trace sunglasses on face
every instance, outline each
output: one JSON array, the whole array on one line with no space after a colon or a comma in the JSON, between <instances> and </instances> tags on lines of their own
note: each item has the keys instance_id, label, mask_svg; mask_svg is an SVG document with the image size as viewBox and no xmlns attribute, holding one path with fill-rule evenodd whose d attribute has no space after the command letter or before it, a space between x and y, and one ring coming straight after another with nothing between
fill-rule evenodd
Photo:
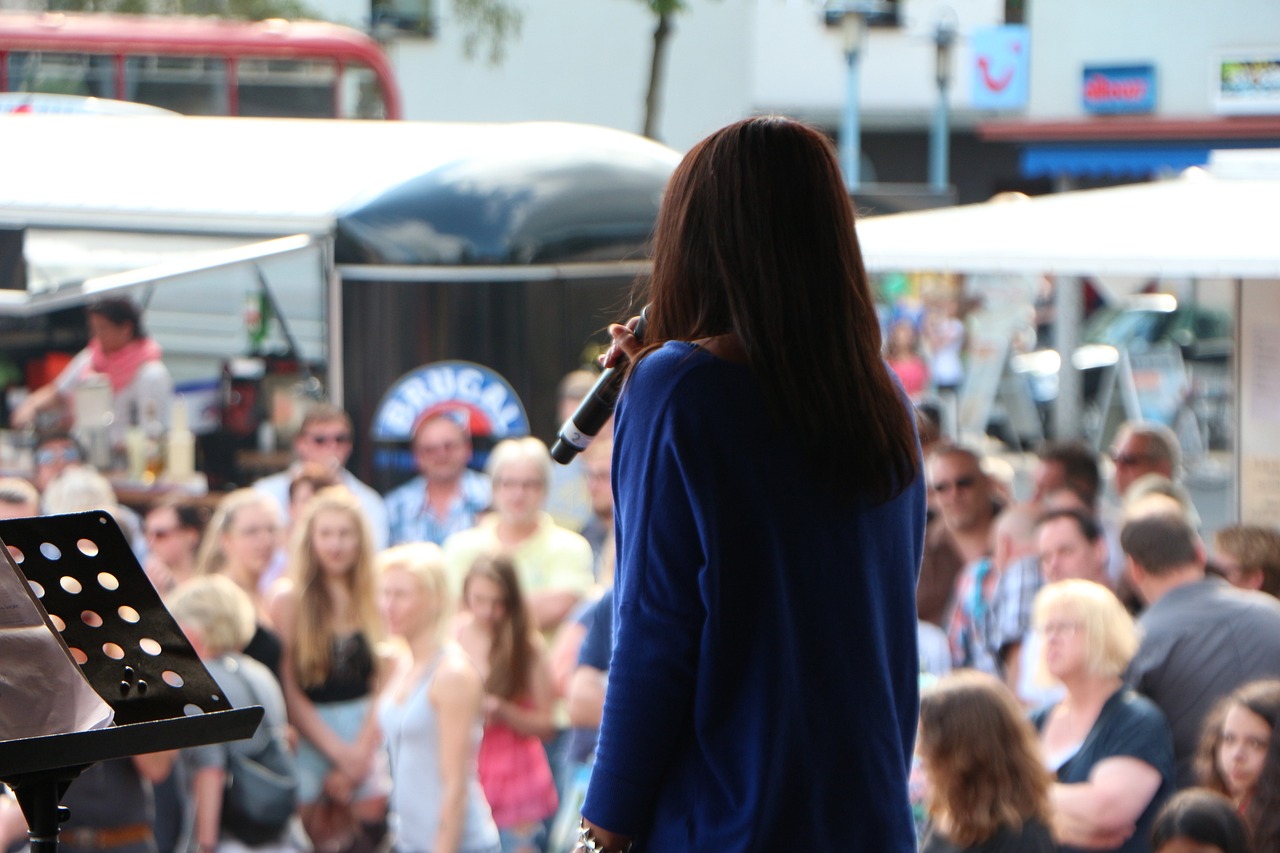
<instances>
[{"instance_id":1,"label":"sunglasses on face","mask_svg":"<svg viewBox=\"0 0 1280 853\"><path fill-rule=\"evenodd\" d=\"M47 466L59 461L73 463L81 461L81 455L78 449L74 447L66 447L59 449L43 449L36 452L33 458L38 466Z\"/></svg>"},{"instance_id":2,"label":"sunglasses on face","mask_svg":"<svg viewBox=\"0 0 1280 853\"><path fill-rule=\"evenodd\" d=\"M935 493L944 494L953 490L959 490L971 488L976 484L977 479L973 476L963 476L957 478L953 481L941 481L933 484L932 488Z\"/></svg>"}]
</instances>

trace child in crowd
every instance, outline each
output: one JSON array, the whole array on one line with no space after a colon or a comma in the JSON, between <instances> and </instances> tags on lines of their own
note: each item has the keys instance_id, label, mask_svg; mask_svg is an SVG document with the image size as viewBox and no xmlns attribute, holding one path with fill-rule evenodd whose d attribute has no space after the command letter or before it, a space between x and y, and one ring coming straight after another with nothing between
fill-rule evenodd
<instances>
[{"instance_id":1,"label":"child in crowd","mask_svg":"<svg viewBox=\"0 0 1280 853\"><path fill-rule=\"evenodd\" d=\"M1203 786L1229 797L1244 820L1256 851L1280 851L1280 739L1274 736L1280 717L1280 680L1263 680L1245 684L1219 702L1206 721L1202 738L1196 756L1196 766Z\"/></svg>"}]
</instances>

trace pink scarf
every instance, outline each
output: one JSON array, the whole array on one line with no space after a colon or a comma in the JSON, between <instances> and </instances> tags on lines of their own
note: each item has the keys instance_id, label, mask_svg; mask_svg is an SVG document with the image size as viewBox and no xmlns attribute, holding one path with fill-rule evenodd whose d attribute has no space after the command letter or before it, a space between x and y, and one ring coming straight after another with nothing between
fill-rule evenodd
<instances>
[{"instance_id":1,"label":"pink scarf","mask_svg":"<svg viewBox=\"0 0 1280 853\"><path fill-rule=\"evenodd\" d=\"M138 370L147 362L159 360L162 352L160 347L152 338L136 338L115 352L108 354L103 351L98 340L95 338L90 340L87 348L90 353L89 369L107 376L114 392L118 393L132 382Z\"/></svg>"}]
</instances>

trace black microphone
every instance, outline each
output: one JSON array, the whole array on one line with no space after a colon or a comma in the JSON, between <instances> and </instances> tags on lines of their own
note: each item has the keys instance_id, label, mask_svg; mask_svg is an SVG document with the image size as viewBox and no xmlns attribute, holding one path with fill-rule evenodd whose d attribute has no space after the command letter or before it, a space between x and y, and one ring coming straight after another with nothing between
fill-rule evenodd
<instances>
[{"instance_id":1,"label":"black microphone","mask_svg":"<svg viewBox=\"0 0 1280 853\"><path fill-rule=\"evenodd\" d=\"M602 372L595 383L574 412L563 424L550 450L553 459L563 465L569 464L578 454L586 449L613 413L623 382L624 374L618 363ZM633 334L642 341L646 324L647 307L642 310Z\"/></svg>"}]
</instances>

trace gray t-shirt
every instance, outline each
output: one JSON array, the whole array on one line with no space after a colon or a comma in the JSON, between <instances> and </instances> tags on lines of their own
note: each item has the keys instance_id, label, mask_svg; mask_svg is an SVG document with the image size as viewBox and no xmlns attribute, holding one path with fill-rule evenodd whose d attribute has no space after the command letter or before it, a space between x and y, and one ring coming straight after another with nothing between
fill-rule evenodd
<instances>
[{"instance_id":1,"label":"gray t-shirt","mask_svg":"<svg viewBox=\"0 0 1280 853\"><path fill-rule=\"evenodd\" d=\"M1246 682L1266 678L1280 678L1280 601L1262 593L1236 589L1219 578L1208 578L1171 590L1151 605L1138 620L1143 640L1126 676L1129 684L1151 699L1164 713L1173 731L1178 787L1195 784L1193 758L1206 714L1218 700Z\"/></svg>"}]
</instances>

